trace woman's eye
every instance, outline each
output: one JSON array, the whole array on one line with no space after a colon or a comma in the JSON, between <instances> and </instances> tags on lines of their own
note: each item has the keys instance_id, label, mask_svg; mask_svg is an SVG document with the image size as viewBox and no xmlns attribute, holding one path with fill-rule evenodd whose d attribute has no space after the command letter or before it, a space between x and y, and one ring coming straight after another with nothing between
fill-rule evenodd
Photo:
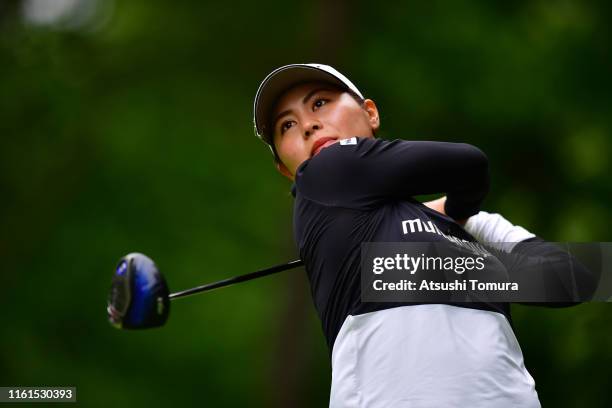
<instances>
[{"instance_id":1,"label":"woman's eye","mask_svg":"<svg viewBox=\"0 0 612 408\"><path fill-rule=\"evenodd\" d=\"M329 101L326 99L318 99L314 101L313 106L313 110L317 109L326 104Z\"/></svg>"},{"instance_id":2,"label":"woman's eye","mask_svg":"<svg viewBox=\"0 0 612 408\"><path fill-rule=\"evenodd\" d=\"M281 124L281 134L283 134L286 130L290 129L293 125L293 121L286 121Z\"/></svg>"}]
</instances>

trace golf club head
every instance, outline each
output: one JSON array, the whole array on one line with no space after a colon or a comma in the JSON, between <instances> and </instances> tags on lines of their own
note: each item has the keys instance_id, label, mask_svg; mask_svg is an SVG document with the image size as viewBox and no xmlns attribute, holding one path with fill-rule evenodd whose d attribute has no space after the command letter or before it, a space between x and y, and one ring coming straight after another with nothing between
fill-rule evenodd
<instances>
[{"instance_id":1,"label":"golf club head","mask_svg":"<svg viewBox=\"0 0 612 408\"><path fill-rule=\"evenodd\" d=\"M168 287L164 278L152 260L144 254L136 253L131 253L120 259L113 277L107 308L108 317L111 324L117 328L124 329L141 329L162 326L168 318L170 304Z\"/></svg>"}]
</instances>

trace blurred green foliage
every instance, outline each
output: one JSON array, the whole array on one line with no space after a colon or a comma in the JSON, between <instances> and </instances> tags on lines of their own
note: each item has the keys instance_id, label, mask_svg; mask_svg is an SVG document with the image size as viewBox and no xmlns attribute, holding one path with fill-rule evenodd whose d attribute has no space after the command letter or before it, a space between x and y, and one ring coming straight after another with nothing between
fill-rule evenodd
<instances>
[{"instance_id":1,"label":"blurred green foliage","mask_svg":"<svg viewBox=\"0 0 612 408\"><path fill-rule=\"evenodd\" d=\"M105 407L114 404L137 406L326 406L330 380L328 355L302 269L173 303L169 324L162 329L139 332L117 332L106 323L105 301L115 263L126 252L139 251L153 256L174 291L274 264L297 257L292 241L290 185L275 172L269 152L253 135L251 118L252 100L259 81L272 69L285 63L318 61L336 66L377 102L382 114L382 137L469 142L482 148L490 158L493 188L484 206L552 241L609 241L611 201L612 103L609 3L601 1L423 2L229 2L99 1L105 16L82 25L36 23L25 11L37 1L2 1L0 7L0 247L2 286L1 385L75 385L81 405ZM611 406L607 369L612 363L612 318L608 304L587 304L568 309L514 307L514 326L544 406Z\"/></svg>"}]
</instances>

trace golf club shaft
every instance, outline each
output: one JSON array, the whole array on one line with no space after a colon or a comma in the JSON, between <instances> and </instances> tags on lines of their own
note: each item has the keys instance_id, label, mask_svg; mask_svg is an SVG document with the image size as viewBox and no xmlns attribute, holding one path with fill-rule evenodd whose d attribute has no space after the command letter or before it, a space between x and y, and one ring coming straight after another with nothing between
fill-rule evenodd
<instances>
[{"instance_id":1,"label":"golf club shaft","mask_svg":"<svg viewBox=\"0 0 612 408\"><path fill-rule=\"evenodd\" d=\"M169 299L173 299L187 296L202 292L208 291L219 288L246 281L265 276L302 266L303 264L303 260L295 260L290 262L254 272L243 275L233 277L219 281L170 294Z\"/></svg>"}]
</instances>

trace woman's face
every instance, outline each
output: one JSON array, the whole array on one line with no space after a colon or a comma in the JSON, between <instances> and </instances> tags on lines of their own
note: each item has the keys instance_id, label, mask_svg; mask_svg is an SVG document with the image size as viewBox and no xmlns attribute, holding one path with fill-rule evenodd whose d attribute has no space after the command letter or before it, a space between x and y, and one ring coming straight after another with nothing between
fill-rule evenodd
<instances>
[{"instance_id":1,"label":"woman's face","mask_svg":"<svg viewBox=\"0 0 612 408\"><path fill-rule=\"evenodd\" d=\"M362 106L348 93L323 83L317 82L302 84L290 89L283 94L273 112L272 121L273 139L276 150L281 162L278 167L283 174L293 180L297 169L303 162L317 154L324 148L342 139L347 139L355 136L364 137L372 137L379 126L379 118L377 108L372 100L366 99Z\"/></svg>"}]
</instances>

